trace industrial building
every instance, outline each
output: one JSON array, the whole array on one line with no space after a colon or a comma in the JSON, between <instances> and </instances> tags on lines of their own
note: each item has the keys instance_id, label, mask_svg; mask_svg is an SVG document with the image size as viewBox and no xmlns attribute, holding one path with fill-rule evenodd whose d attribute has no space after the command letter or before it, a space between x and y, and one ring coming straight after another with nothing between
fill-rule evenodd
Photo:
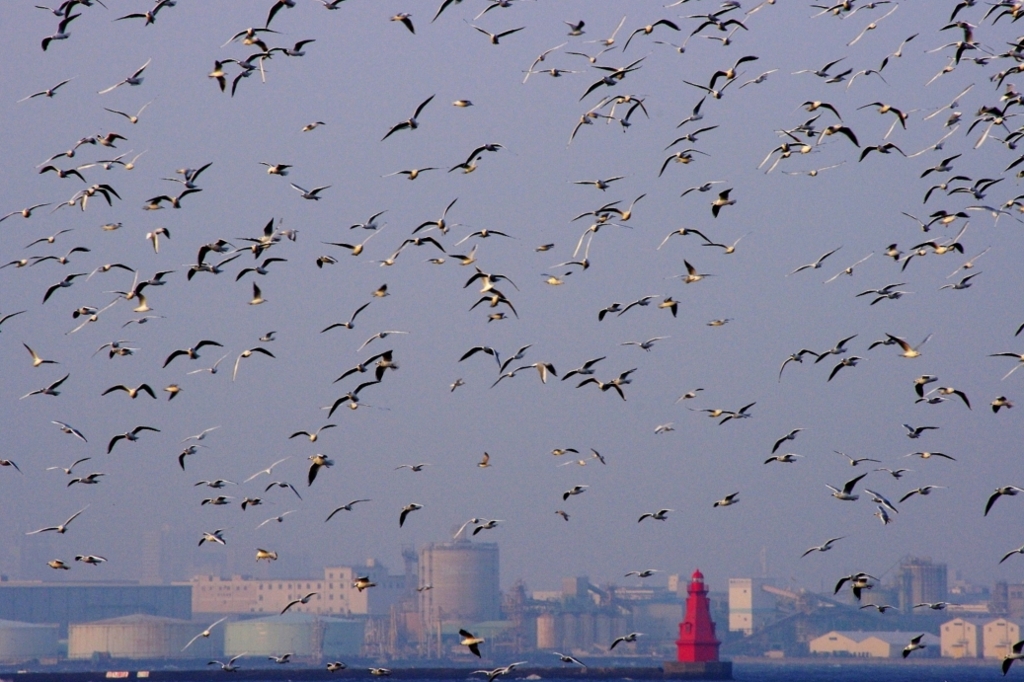
<instances>
[{"instance_id":1,"label":"industrial building","mask_svg":"<svg viewBox=\"0 0 1024 682\"><path fill-rule=\"evenodd\" d=\"M229 657L246 653L256 656L279 656L285 653L292 653L294 657L318 659L322 657L337 658L350 657L359 655L364 641L365 623L361 620L344 619L291 612L281 615L230 622L225 625L223 653Z\"/></svg>"},{"instance_id":2,"label":"industrial building","mask_svg":"<svg viewBox=\"0 0 1024 682\"><path fill-rule=\"evenodd\" d=\"M388 615L391 609L406 592L406 575L391 575L385 565L371 558L362 566L327 567L322 578L301 578L265 580L236 575L226 579L211 575L196 576L192 580L192 612L197 613L224 614L278 614L291 601L302 598L311 592L318 593L306 604L296 604L289 611L330 615ZM376 587L360 590L353 585L355 577L368 576Z\"/></svg>"},{"instance_id":3,"label":"industrial building","mask_svg":"<svg viewBox=\"0 0 1024 682\"><path fill-rule=\"evenodd\" d=\"M990 612L995 615L1005 616L1015 619L1024 619L1024 584L1011 584L1001 581L995 583L991 596Z\"/></svg>"},{"instance_id":4,"label":"industrial building","mask_svg":"<svg viewBox=\"0 0 1024 682\"><path fill-rule=\"evenodd\" d=\"M943 624L940 629L941 648L941 656L945 658L977 658L982 650L982 642L983 622L975 619L956 618Z\"/></svg>"},{"instance_id":5,"label":"industrial building","mask_svg":"<svg viewBox=\"0 0 1024 682\"><path fill-rule=\"evenodd\" d=\"M775 596L763 588L767 585L771 586L768 580L763 578L730 578L728 584L729 615L728 628L730 632L741 632L746 635L752 634L754 630L760 629L768 622L774 618L776 613L776 603Z\"/></svg>"},{"instance_id":6,"label":"industrial building","mask_svg":"<svg viewBox=\"0 0 1024 682\"><path fill-rule=\"evenodd\" d=\"M1002 659L1011 653L1012 645L1021 640L1021 628L1019 623L1002 618L987 622L984 626L982 636L983 644L982 657Z\"/></svg>"},{"instance_id":7,"label":"industrial building","mask_svg":"<svg viewBox=\"0 0 1024 682\"><path fill-rule=\"evenodd\" d=\"M1019 623L1003 618L968 619L960 617L943 623L940 630L942 656L954 658L982 658L1002 659L1010 652L1013 644L1021 639L1021 629Z\"/></svg>"},{"instance_id":8,"label":"industrial building","mask_svg":"<svg viewBox=\"0 0 1024 682\"><path fill-rule=\"evenodd\" d=\"M497 543L473 543L466 539L448 543L430 544L420 548L418 566L419 585L432 585L431 589L419 592L419 611L428 631L436 628L438 624L449 622L471 623L501 619L501 601L499 583L499 556Z\"/></svg>"},{"instance_id":9,"label":"industrial building","mask_svg":"<svg viewBox=\"0 0 1024 682\"><path fill-rule=\"evenodd\" d=\"M36 623L59 624L61 637L67 635L69 622L81 623L141 613L149 615L191 620L191 589L189 585L149 586L131 582L68 582L52 583L0 581L0 619Z\"/></svg>"},{"instance_id":10,"label":"industrial building","mask_svg":"<svg viewBox=\"0 0 1024 682\"><path fill-rule=\"evenodd\" d=\"M838 631L834 630L810 641L809 648L811 654L879 658L897 658L902 656L902 651L912 638L923 633L904 631ZM926 632L921 641L927 647L923 650L914 652L914 657L934 657L940 655L940 638Z\"/></svg>"},{"instance_id":11,"label":"industrial building","mask_svg":"<svg viewBox=\"0 0 1024 682\"><path fill-rule=\"evenodd\" d=\"M0 620L0 661L7 663L15 663L35 659L56 657L60 652L58 639L59 635L59 626L55 624L49 624L29 623Z\"/></svg>"},{"instance_id":12,"label":"industrial building","mask_svg":"<svg viewBox=\"0 0 1024 682\"><path fill-rule=\"evenodd\" d=\"M916 604L942 602L948 600L947 565L943 563L933 563L929 558L908 558L901 561L896 577L896 586L898 594L898 608L905 613L910 612Z\"/></svg>"},{"instance_id":13,"label":"industrial building","mask_svg":"<svg viewBox=\"0 0 1024 682\"><path fill-rule=\"evenodd\" d=\"M190 640L210 624L141 614L126 616L84 623L73 623L69 626L68 645L68 659L112 658L119 659L173 659L218 657L223 651L224 640L221 628L214 629L209 638L198 638L188 649L183 651Z\"/></svg>"}]
</instances>

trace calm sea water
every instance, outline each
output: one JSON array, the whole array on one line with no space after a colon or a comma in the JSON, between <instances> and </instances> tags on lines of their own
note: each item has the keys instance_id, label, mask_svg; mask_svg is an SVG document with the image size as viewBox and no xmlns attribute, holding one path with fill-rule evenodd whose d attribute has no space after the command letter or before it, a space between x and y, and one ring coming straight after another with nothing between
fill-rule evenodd
<instances>
[{"instance_id":1,"label":"calm sea water","mask_svg":"<svg viewBox=\"0 0 1024 682\"><path fill-rule=\"evenodd\" d=\"M912 665L863 663L833 664L824 663L772 665L744 664L734 664L733 678L738 682L974 682L1000 680L1024 680L1024 667L1011 669L1005 679L1001 673L999 661L992 661L985 665L916 664Z\"/></svg>"},{"instance_id":2,"label":"calm sea water","mask_svg":"<svg viewBox=\"0 0 1024 682\"><path fill-rule=\"evenodd\" d=\"M1024 682L1024 665L1015 665L1004 678L998 661L963 665L919 663L903 664L895 661L891 663L773 663L769 664L751 663L734 663L733 677L736 682L977 682L1003 680L1015 680ZM274 674L267 675L262 671L242 668L238 673L228 674L213 670L204 670L193 675L184 671L172 673L174 682L206 682L223 679L250 682L280 682L289 678L286 671L274 669ZM335 676L321 670L314 671L295 669L296 679L327 679L360 680L379 679L361 675L353 676L350 670L347 675ZM480 676L461 676L432 680L419 680L415 682L465 682L469 680L486 680ZM582 682L578 677L560 678L546 677L543 682ZM165 672L153 671L153 679L168 679ZM5 673L1 676L6 679L17 679L18 675ZM101 672L93 679L97 682L106 682ZM623 677L621 682L628 682L631 678ZM129 679L136 679L134 670ZM507 678L521 681L526 678ZM27 675L23 679L35 676Z\"/></svg>"}]
</instances>

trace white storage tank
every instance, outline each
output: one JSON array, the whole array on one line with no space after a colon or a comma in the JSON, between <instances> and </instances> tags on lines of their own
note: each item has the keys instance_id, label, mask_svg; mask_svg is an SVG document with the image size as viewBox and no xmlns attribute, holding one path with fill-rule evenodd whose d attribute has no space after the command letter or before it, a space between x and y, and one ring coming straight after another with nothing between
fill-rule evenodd
<instances>
[{"instance_id":1,"label":"white storage tank","mask_svg":"<svg viewBox=\"0 0 1024 682\"><path fill-rule=\"evenodd\" d=\"M200 637L184 651L186 644L195 636L209 627L210 622L199 622L160 617L143 614L125 616L86 623L70 624L68 638L68 659L88 659L98 654L122 659L199 658L220 656L223 651L223 628L221 624L213 629L209 638Z\"/></svg>"},{"instance_id":2,"label":"white storage tank","mask_svg":"<svg viewBox=\"0 0 1024 682\"><path fill-rule=\"evenodd\" d=\"M324 617L306 613L287 613L282 615L238 621L226 624L224 645L224 655L229 657L244 653L256 656L274 656L290 653L299 658L321 655L325 657L350 657L359 655L365 637L365 622L358 620Z\"/></svg>"},{"instance_id":3,"label":"white storage tank","mask_svg":"<svg viewBox=\"0 0 1024 682\"><path fill-rule=\"evenodd\" d=\"M4 620L0 620L0 661L9 662L23 661L38 658L58 656L59 651L59 624L38 624Z\"/></svg>"}]
</instances>

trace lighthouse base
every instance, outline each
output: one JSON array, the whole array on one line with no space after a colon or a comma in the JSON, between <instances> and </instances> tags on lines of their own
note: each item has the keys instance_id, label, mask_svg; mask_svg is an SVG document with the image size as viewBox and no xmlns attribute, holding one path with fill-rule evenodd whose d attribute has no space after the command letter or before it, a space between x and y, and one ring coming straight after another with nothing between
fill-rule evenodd
<instances>
[{"instance_id":1,"label":"lighthouse base","mask_svg":"<svg viewBox=\"0 0 1024 682\"><path fill-rule=\"evenodd\" d=\"M661 665L667 679L706 680L732 680L732 661L681 662L677 661L666 661Z\"/></svg>"}]
</instances>

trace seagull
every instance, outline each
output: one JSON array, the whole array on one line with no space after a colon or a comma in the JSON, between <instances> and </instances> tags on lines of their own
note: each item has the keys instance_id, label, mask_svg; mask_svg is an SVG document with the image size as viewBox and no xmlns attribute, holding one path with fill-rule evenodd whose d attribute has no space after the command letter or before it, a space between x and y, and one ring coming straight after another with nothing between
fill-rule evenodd
<instances>
[{"instance_id":1,"label":"seagull","mask_svg":"<svg viewBox=\"0 0 1024 682\"><path fill-rule=\"evenodd\" d=\"M413 465L407 464L403 464L395 468L396 471L406 468L413 472L421 472L425 466L431 466L431 464L425 463L420 463Z\"/></svg>"},{"instance_id":2,"label":"seagull","mask_svg":"<svg viewBox=\"0 0 1024 682\"><path fill-rule=\"evenodd\" d=\"M815 360L815 364L819 362L829 355L838 355L846 352L845 344L847 343L857 336L857 334L842 339L838 342L830 349L818 354L818 358Z\"/></svg>"},{"instance_id":3,"label":"seagull","mask_svg":"<svg viewBox=\"0 0 1024 682\"><path fill-rule=\"evenodd\" d=\"M648 518L662 521L667 520L667 514L675 510L666 508L665 509L661 509L655 512L648 512L641 515L638 520L639 523Z\"/></svg>"},{"instance_id":4,"label":"seagull","mask_svg":"<svg viewBox=\"0 0 1024 682\"><path fill-rule=\"evenodd\" d=\"M781 378L783 371L789 362L803 363L803 355L813 355L816 360L821 356L817 353L808 349L801 349L801 350L787 357L780 368L778 381L781 381Z\"/></svg>"},{"instance_id":5,"label":"seagull","mask_svg":"<svg viewBox=\"0 0 1024 682\"><path fill-rule=\"evenodd\" d=\"M260 470L244 480L243 483L246 483L252 480L261 475L265 474L270 475L275 467L280 464L289 459L291 457L286 457L275 462L265 469Z\"/></svg>"},{"instance_id":6,"label":"seagull","mask_svg":"<svg viewBox=\"0 0 1024 682\"><path fill-rule=\"evenodd\" d=\"M70 376L67 373L64 377L57 381L52 383L45 387L28 393L19 399L23 399L33 395L47 395L56 396L60 395L60 391L56 390Z\"/></svg>"},{"instance_id":7,"label":"seagull","mask_svg":"<svg viewBox=\"0 0 1024 682\"><path fill-rule=\"evenodd\" d=\"M939 427L930 426L914 427L904 423L903 426L907 431L907 436L912 439L916 439L920 437L925 430L937 430Z\"/></svg>"},{"instance_id":8,"label":"seagull","mask_svg":"<svg viewBox=\"0 0 1024 682\"><path fill-rule=\"evenodd\" d=\"M1013 367L1002 379L1004 380L1007 378L1024 364L1024 354L1021 354L1009 352L999 352L1001 353L990 354L989 357L1012 357L1018 360L1018 364Z\"/></svg>"},{"instance_id":9,"label":"seagull","mask_svg":"<svg viewBox=\"0 0 1024 682\"><path fill-rule=\"evenodd\" d=\"M311 592L302 597L291 601L283 608L283 609L279 615L282 615L289 610L292 606L299 605L305 605L315 596L319 594L318 592ZM290 656L290 654L286 654L286 656Z\"/></svg>"},{"instance_id":10,"label":"seagull","mask_svg":"<svg viewBox=\"0 0 1024 682\"><path fill-rule=\"evenodd\" d=\"M822 283L827 284L844 275L852 276L855 268L862 263L869 259L873 254L873 252L867 256L859 260L855 263L842 270L827 280Z\"/></svg>"},{"instance_id":11,"label":"seagull","mask_svg":"<svg viewBox=\"0 0 1024 682\"><path fill-rule=\"evenodd\" d=\"M500 39L507 36L515 33L524 29L526 27L520 27L500 32L495 34L491 33L480 27L470 24L471 27L483 34L488 36L492 45L500 45Z\"/></svg>"},{"instance_id":12,"label":"seagull","mask_svg":"<svg viewBox=\"0 0 1024 682\"><path fill-rule=\"evenodd\" d=\"M414 511L422 509L423 505L416 503L410 503L402 508L400 515L399 522L400 528L403 526L406 519L409 514Z\"/></svg>"},{"instance_id":13,"label":"seagull","mask_svg":"<svg viewBox=\"0 0 1024 682\"><path fill-rule=\"evenodd\" d=\"M624 575L624 577L636 576L640 578L646 578L652 576L654 573L659 572L657 569L647 569L638 571L636 570L631 571Z\"/></svg>"},{"instance_id":14,"label":"seagull","mask_svg":"<svg viewBox=\"0 0 1024 682\"><path fill-rule=\"evenodd\" d=\"M618 637L613 641L610 647L610 650L613 650L618 644L623 642L630 643L635 642L638 636L644 635L643 633L637 632L632 632L626 635Z\"/></svg>"},{"instance_id":15,"label":"seagull","mask_svg":"<svg viewBox=\"0 0 1024 682\"><path fill-rule=\"evenodd\" d=\"M244 358L251 357L253 353L261 353L272 358L277 358L271 352L261 347L255 347L243 351L236 359L232 376L232 381L234 381L237 376L240 361Z\"/></svg>"},{"instance_id":16,"label":"seagull","mask_svg":"<svg viewBox=\"0 0 1024 682\"><path fill-rule=\"evenodd\" d=\"M331 187L331 185L317 187L311 190L307 190L299 186L294 183L290 183L290 186L294 189L299 192L302 198L308 200L320 200L319 192L327 189Z\"/></svg>"},{"instance_id":17,"label":"seagull","mask_svg":"<svg viewBox=\"0 0 1024 682\"><path fill-rule=\"evenodd\" d=\"M577 659L570 655L563 654L558 652L553 652L553 654L559 657L561 662L566 663L576 664L581 665L584 669L588 667L583 663Z\"/></svg>"},{"instance_id":18,"label":"seagull","mask_svg":"<svg viewBox=\"0 0 1024 682\"><path fill-rule=\"evenodd\" d=\"M415 31L414 26L411 20L411 14L407 13L398 13L389 18L392 22L396 21L401 22L411 33L415 35Z\"/></svg>"},{"instance_id":19,"label":"seagull","mask_svg":"<svg viewBox=\"0 0 1024 682\"><path fill-rule=\"evenodd\" d=\"M1001 496L1014 496L1020 493L1024 492L1024 489L1012 485L997 488L993 494L990 497L985 507L983 516L987 516L987 515L994 504Z\"/></svg>"},{"instance_id":20,"label":"seagull","mask_svg":"<svg viewBox=\"0 0 1024 682\"><path fill-rule=\"evenodd\" d=\"M409 119L392 126L381 141L385 140L391 135L399 130L408 129L412 130L418 128L418 117L427 104L435 97L431 95L418 106L415 111L413 116ZM411 176L410 174L410 179L415 179Z\"/></svg>"},{"instance_id":21,"label":"seagull","mask_svg":"<svg viewBox=\"0 0 1024 682\"><path fill-rule=\"evenodd\" d=\"M153 101L152 100L141 107L135 115L130 114L116 110L104 108L108 112L120 115L128 119L129 122L134 125L138 123L139 117L142 113Z\"/></svg>"},{"instance_id":22,"label":"seagull","mask_svg":"<svg viewBox=\"0 0 1024 682\"><path fill-rule=\"evenodd\" d=\"M728 495L722 499L714 503L712 507L723 507L730 506L739 502L738 496L740 492L736 492Z\"/></svg>"},{"instance_id":23,"label":"seagull","mask_svg":"<svg viewBox=\"0 0 1024 682\"><path fill-rule=\"evenodd\" d=\"M849 581L855 598L859 601L861 597L861 591L865 589L871 589L870 580L878 580L874 576L862 572L842 577L837 583L833 594L837 593L844 583Z\"/></svg>"},{"instance_id":24,"label":"seagull","mask_svg":"<svg viewBox=\"0 0 1024 682\"><path fill-rule=\"evenodd\" d=\"M198 342L195 346L185 349L179 349L172 352L166 359L162 366L165 368L176 358L180 356L185 356L190 359L196 359L200 357L198 351L205 346L210 346L223 347L223 344L211 340L205 339Z\"/></svg>"},{"instance_id":25,"label":"seagull","mask_svg":"<svg viewBox=\"0 0 1024 682\"><path fill-rule=\"evenodd\" d=\"M732 419L739 419L748 418L751 416L748 411L752 407L757 403L755 402L741 407L738 411L725 413L725 415L719 423L721 425Z\"/></svg>"},{"instance_id":26,"label":"seagull","mask_svg":"<svg viewBox=\"0 0 1024 682\"><path fill-rule=\"evenodd\" d=\"M622 346L630 345L637 346L645 351L649 352L655 342L661 340L671 338L666 336L657 336L642 342L636 342L634 341L621 343Z\"/></svg>"},{"instance_id":27,"label":"seagull","mask_svg":"<svg viewBox=\"0 0 1024 682\"><path fill-rule=\"evenodd\" d=\"M790 272L788 276L797 273L806 269L819 269L824 261L830 256L843 247L840 246L822 255L814 262L801 266Z\"/></svg>"},{"instance_id":28,"label":"seagull","mask_svg":"<svg viewBox=\"0 0 1024 682\"><path fill-rule=\"evenodd\" d=\"M914 651L920 649L924 649L927 645L920 643L925 634L921 634L912 638L909 644L904 647L902 651L902 657L906 658Z\"/></svg>"},{"instance_id":29,"label":"seagull","mask_svg":"<svg viewBox=\"0 0 1024 682\"><path fill-rule=\"evenodd\" d=\"M882 495L874 491L865 488L865 492L871 495L874 503L886 508L894 513L898 513L898 510Z\"/></svg>"},{"instance_id":30,"label":"seagull","mask_svg":"<svg viewBox=\"0 0 1024 682\"><path fill-rule=\"evenodd\" d=\"M901 503L908 499L914 495L919 494L923 496L930 494L932 490L944 488L945 486L926 485L919 488L912 490L907 493L899 500Z\"/></svg>"},{"instance_id":31,"label":"seagull","mask_svg":"<svg viewBox=\"0 0 1024 682\"><path fill-rule=\"evenodd\" d=\"M841 501L855 501L859 499L859 495L853 494L852 492L857 483L867 475L867 472L846 482L841 490L830 485L826 484L826 487L833 491L832 496Z\"/></svg>"},{"instance_id":32,"label":"seagull","mask_svg":"<svg viewBox=\"0 0 1024 682\"><path fill-rule=\"evenodd\" d=\"M374 340L379 339L383 340L383 339L392 334L407 334L411 333L407 331L391 330L386 330L376 334L367 339L357 350L362 350L363 348Z\"/></svg>"},{"instance_id":33,"label":"seagull","mask_svg":"<svg viewBox=\"0 0 1024 682\"><path fill-rule=\"evenodd\" d=\"M895 610L896 607L889 605L885 605L868 604L858 607L861 609L873 608L880 613L884 613L889 610Z\"/></svg>"},{"instance_id":34,"label":"seagull","mask_svg":"<svg viewBox=\"0 0 1024 682\"><path fill-rule=\"evenodd\" d=\"M899 345L903 349L903 353L900 354L900 357L911 358L915 358L920 356L919 348L925 344L932 336L932 334L930 334L919 344L915 347L911 347L910 344L903 339L894 336L890 334L886 334L887 338L894 343Z\"/></svg>"},{"instance_id":35,"label":"seagull","mask_svg":"<svg viewBox=\"0 0 1024 682\"><path fill-rule=\"evenodd\" d=\"M571 496L575 496L583 493L590 486L586 485L576 485L569 490L563 493L562 498L564 502Z\"/></svg>"},{"instance_id":36,"label":"seagull","mask_svg":"<svg viewBox=\"0 0 1024 682\"><path fill-rule=\"evenodd\" d=\"M105 557L94 555L78 555L75 557L75 561L79 561L88 564L96 566L107 561Z\"/></svg>"},{"instance_id":37,"label":"seagull","mask_svg":"<svg viewBox=\"0 0 1024 682\"><path fill-rule=\"evenodd\" d=\"M796 428L777 440L774 444L771 452L773 455L784 442L794 440L798 433L804 430L803 428Z\"/></svg>"},{"instance_id":38,"label":"seagull","mask_svg":"<svg viewBox=\"0 0 1024 682\"><path fill-rule=\"evenodd\" d=\"M334 509L325 520L325 523L329 521L335 514L341 511L352 511L353 506L358 503L372 501L369 499L356 499L358 500L353 500L345 504Z\"/></svg>"},{"instance_id":39,"label":"seagull","mask_svg":"<svg viewBox=\"0 0 1024 682\"><path fill-rule=\"evenodd\" d=\"M125 84L133 86L140 85L144 79L141 75L151 62L153 60L149 59L143 66L138 69L130 76L112 86L101 91L97 94L105 94Z\"/></svg>"},{"instance_id":40,"label":"seagull","mask_svg":"<svg viewBox=\"0 0 1024 682\"><path fill-rule=\"evenodd\" d=\"M88 273L74 273L66 276L59 282L49 287L45 292L42 303L45 303L58 288L67 288L72 286L74 279L81 276L86 276Z\"/></svg>"},{"instance_id":41,"label":"seagull","mask_svg":"<svg viewBox=\"0 0 1024 682\"><path fill-rule=\"evenodd\" d=\"M82 15L80 14L68 14L68 9L74 5L72 4L65 9L64 18L59 22L57 32L42 39L41 44L42 50L45 52L52 41L59 40L66 40L71 36L67 31L67 26L75 19Z\"/></svg>"},{"instance_id":42,"label":"seagull","mask_svg":"<svg viewBox=\"0 0 1024 682\"><path fill-rule=\"evenodd\" d=\"M334 465L334 461L321 454L317 454L307 457L311 462L308 472L308 486L311 486L317 475L318 471L322 468L328 468Z\"/></svg>"},{"instance_id":43,"label":"seagull","mask_svg":"<svg viewBox=\"0 0 1024 682\"><path fill-rule=\"evenodd\" d=\"M17 103L20 103L36 97L43 96L50 98L54 97L58 89L70 82L73 78L62 81L54 86L39 92L34 93L17 101Z\"/></svg>"},{"instance_id":44,"label":"seagull","mask_svg":"<svg viewBox=\"0 0 1024 682\"><path fill-rule=\"evenodd\" d=\"M697 393L703 391L703 388L696 388L684 394L674 402L679 403L685 400L697 398Z\"/></svg>"},{"instance_id":45,"label":"seagull","mask_svg":"<svg viewBox=\"0 0 1024 682\"><path fill-rule=\"evenodd\" d=\"M51 360L47 360L42 358L30 347L27 344L23 343L23 345L30 354L32 358L32 367L38 367L43 364L60 364L59 362Z\"/></svg>"},{"instance_id":46,"label":"seagull","mask_svg":"<svg viewBox=\"0 0 1024 682\"><path fill-rule=\"evenodd\" d=\"M66 468L58 466L47 467L46 470L59 470L64 471L66 475L70 475L75 467L79 464L83 462L88 461L92 459L91 457L84 457L86 458L81 458L73 462L71 466Z\"/></svg>"},{"instance_id":47,"label":"seagull","mask_svg":"<svg viewBox=\"0 0 1024 682\"><path fill-rule=\"evenodd\" d=\"M1011 556L1015 554L1024 554L1024 545L1018 548L1010 551L1005 554L1000 560L1000 564L1004 562ZM1004 668L1008 667L1004 661ZM1016 645L1015 648L1016 651Z\"/></svg>"},{"instance_id":48,"label":"seagull","mask_svg":"<svg viewBox=\"0 0 1024 682\"><path fill-rule=\"evenodd\" d=\"M290 510L285 512L278 516L271 517L265 520L258 525L257 528L258 529L268 523L275 521L279 523L283 523L284 517L290 514L295 512L297 510Z\"/></svg>"},{"instance_id":49,"label":"seagull","mask_svg":"<svg viewBox=\"0 0 1024 682\"><path fill-rule=\"evenodd\" d=\"M46 527L30 532L26 533L26 535L32 535L44 532L55 531L60 534L64 534L66 531L69 524L89 507L87 506L74 514L63 523L52 527Z\"/></svg>"},{"instance_id":50,"label":"seagull","mask_svg":"<svg viewBox=\"0 0 1024 682\"><path fill-rule=\"evenodd\" d=\"M815 546L808 549L801 555L801 558L806 556L811 553L816 551L821 552L825 552L831 550L833 543L845 538L845 535L840 537L828 539L826 542L819 546Z\"/></svg>"},{"instance_id":51,"label":"seagull","mask_svg":"<svg viewBox=\"0 0 1024 682\"><path fill-rule=\"evenodd\" d=\"M324 328L321 332L322 333L338 327L349 329L354 329L354 320L366 307L370 305L370 301L361 306L352 314L347 322L341 323L334 323Z\"/></svg>"},{"instance_id":52,"label":"seagull","mask_svg":"<svg viewBox=\"0 0 1024 682\"><path fill-rule=\"evenodd\" d=\"M479 649L479 645L485 641L483 638L476 636L464 629L460 629L459 634L461 638L460 644L468 647L471 652L479 658L481 655Z\"/></svg>"},{"instance_id":53,"label":"seagull","mask_svg":"<svg viewBox=\"0 0 1024 682\"><path fill-rule=\"evenodd\" d=\"M0 467L4 467L11 466L15 468L19 473L23 473L18 465L12 460L4 459L0 459ZM97 482L93 480L85 481L82 479L75 479L75 481L81 482L92 483ZM95 474L93 476L105 475L103 474ZM67 485L71 485L70 483Z\"/></svg>"},{"instance_id":54,"label":"seagull","mask_svg":"<svg viewBox=\"0 0 1024 682\"><path fill-rule=\"evenodd\" d=\"M851 466L856 466L862 462L870 462L881 463L881 461L876 459L868 458L854 458L840 451L834 451L833 452L841 455L847 458L850 462Z\"/></svg>"},{"instance_id":55,"label":"seagull","mask_svg":"<svg viewBox=\"0 0 1024 682\"><path fill-rule=\"evenodd\" d=\"M298 431L290 435L289 438L290 439L300 436L306 436L309 440L312 443L317 441L320 433L324 430L331 428L335 428L337 424L329 423L322 426L312 433L304 430Z\"/></svg>"},{"instance_id":56,"label":"seagull","mask_svg":"<svg viewBox=\"0 0 1024 682\"><path fill-rule=\"evenodd\" d=\"M991 408L994 413L998 413L999 410L1004 407L1008 409L1012 408L1013 404L1004 396L999 396L990 403Z\"/></svg>"},{"instance_id":57,"label":"seagull","mask_svg":"<svg viewBox=\"0 0 1024 682\"><path fill-rule=\"evenodd\" d=\"M137 426L131 431L114 436L109 442L108 445L107 454L110 454L114 446L118 441L123 439L131 442L135 442L139 440L138 434L144 431L160 432L160 429L147 426Z\"/></svg>"},{"instance_id":58,"label":"seagull","mask_svg":"<svg viewBox=\"0 0 1024 682\"><path fill-rule=\"evenodd\" d=\"M803 456L793 453L786 453L781 455L774 455L765 460L763 464L768 464L772 462L787 463L795 463L797 458Z\"/></svg>"},{"instance_id":59,"label":"seagull","mask_svg":"<svg viewBox=\"0 0 1024 682\"><path fill-rule=\"evenodd\" d=\"M216 544L226 545L222 535L224 529L218 529L212 532L204 532L197 546L202 546L205 542L218 543ZM198 635L191 641L193 641L197 638L203 635Z\"/></svg>"},{"instance_id":60,"label":"seagull","mask_svg":"<svg viewBox=\"0 0 1024 682\"><path fill-rule=\"evenodd\" d=\"M914 452L903 456L908 457L916 456L922 459L928 459L932 457L940 457L948 459L952 461L956 461L956 459L950 456L940 452Z\"/></svg>"},{"instance_id":61,"label":"seagull","mask_svg":"<svg viewBox=\"0 0 1024 682\"><path fill-rule=\"evenodd\" d=\"M144 383L135 388L131 388L124 385L115 385L105 390L101 395L106 395L115 391L122 391L127 393L131 399L135 399L142 393L148 393L153 399L157 399L153 390L148 384Z\"/></svg>"},{"instance_id":62,"label":"seagull","mask_svg":"<svg viewBox=\"0 0 1024 682\"><path fill-rule=\"evenodd\" d=\"M210 427L195 435L188 437L179 442L184 443L193 440L200 441L205 439L208 433L210 433L222 427L219 426L219 425L214 427Z\"/></svg>"},{"instance_id":63,"label":"seagull","mask_svg":"<svg viewBox=\"0 0 1024 682\"><path fill-rule=\"evenodd\" d=\"M249 653L245 652L229 659L227 663L217 660L210 660L207 665L218 665L224 672L235 672L239 670L239 666L235 665L235 661ZM258 559L261 552L269 559L272 554L276 560L276 553L263 550L258 550ZM284 0L279 0L274 6L271 11L272 12L276 9L282 6L281 4ZM289 2L294 4L294 0L287 0Z\"/></svg>"}]
</instances>

